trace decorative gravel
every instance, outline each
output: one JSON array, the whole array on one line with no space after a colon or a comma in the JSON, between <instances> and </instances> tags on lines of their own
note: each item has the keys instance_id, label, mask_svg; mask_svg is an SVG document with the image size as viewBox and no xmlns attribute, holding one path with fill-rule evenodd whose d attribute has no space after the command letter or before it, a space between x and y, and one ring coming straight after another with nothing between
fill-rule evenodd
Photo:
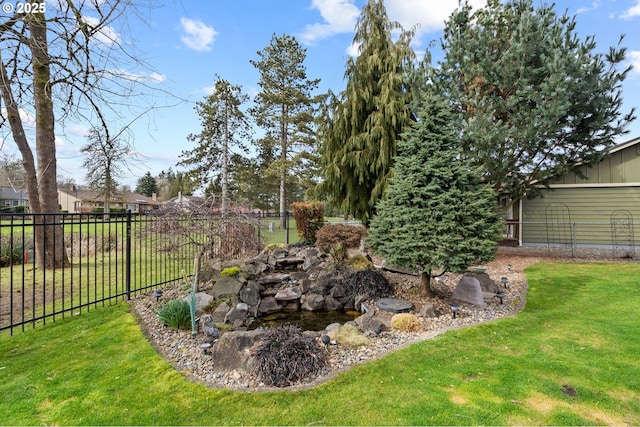
<instances>
[{"instance_id":1,"label":"decorative gravel","mask_svg":"<svg viewBox=\"0 0 640 427\"><path fill-rule=\"evenodd\" d=\"M425 330L415 333L406 333L395 331L386 331L378 335L371 334L369 344L362 347L350 347L338 344L327 346L330 356L330 366L314 378L309 378L307 382L286 388L295 389L313 387L356 365L372 360L415 342L432 338L450 329L466 327L512 315L524 308L526 299L527 285L523 271L529 264L551 259L541 250L528 250L521 248L501 248L495 261L486 264L488 274L502 289L501 276L510 279L502 305L497 297L482 306L475 306L461 302L458 316L454 319L449 307L451 295L461 276L450 274L443 275L435 285L438 297L429 301L434 305L436 317L420 317ZM158 303L150 292L132 299L131 304L134 313L138 316L140 324L148 339L161 355L178 370L190 378L212 387L257 391L275 390L273 387L266 387L245 371L219 371L213 364L212 357L203 351L199 345L205 342L203 333L192 335L190 331L176 330L163 326L157 317ZM396 289L397 296L412 301L417 315L427 300L420 296L420 279L415 276L386 272L384 273ZM185 296L184 284L163 288L165 301ZM595 253L589 258L601 260L606 257L606 253ZM391 317L392 314L377 310L376 315Z\"/></svg>"}]
</instances>

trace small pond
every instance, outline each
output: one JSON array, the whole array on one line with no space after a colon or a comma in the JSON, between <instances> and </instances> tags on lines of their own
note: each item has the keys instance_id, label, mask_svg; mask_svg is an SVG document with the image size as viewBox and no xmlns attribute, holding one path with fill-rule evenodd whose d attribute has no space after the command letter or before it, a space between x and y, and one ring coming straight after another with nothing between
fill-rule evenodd
<instances>
[{"instance_id":1,"label":"small pond","mask_svg":"<svg viewBox=\"0 0 640 427\"><path fill-rule=\"evenodd\" d=\"M319 311L296 311L294 312L281 312L257 318L251 329L255 329L261 327L274 327L285 324L290 324L298 326L304 331L319 331L323 330L329 325L333 323L339 323L343 324L354 319L361 314L357 312Z\"/></svg>"}]
</instances>

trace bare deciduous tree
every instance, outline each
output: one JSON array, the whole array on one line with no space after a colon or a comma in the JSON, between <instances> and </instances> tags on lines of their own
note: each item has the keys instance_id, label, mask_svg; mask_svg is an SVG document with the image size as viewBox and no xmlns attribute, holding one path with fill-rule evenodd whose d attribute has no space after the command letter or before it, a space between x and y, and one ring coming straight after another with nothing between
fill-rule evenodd
<instances>
[{"instance_id":1,"label":"bare deciduous tree","mask_svg":"<svg viewBox=\"0 0 640 427\"><path fill-rule=\"evenodd\" d=\"M143 75L125 71L127 65L136 70L149 68L131 52L131 46L124 43L120 32L126 29L126 20L142 8L132 0L96 0L79 2L72 0L45 1L41 0L26 0L23 9L10 16L0 18L0 97L5 107L0 112L0 136L10 137L16 145L21 155L26 177L25 184L32 213L58 213L55 129L73 121L95 123L106 130L109 119L131 116L130 99L135 96L140 101L141 85L145 87L158 80L158 73ZM56 226L35 227L36 259L38 266L52 268L63 266L66 262L61 230Z\"/></svg>"}]
</instances>

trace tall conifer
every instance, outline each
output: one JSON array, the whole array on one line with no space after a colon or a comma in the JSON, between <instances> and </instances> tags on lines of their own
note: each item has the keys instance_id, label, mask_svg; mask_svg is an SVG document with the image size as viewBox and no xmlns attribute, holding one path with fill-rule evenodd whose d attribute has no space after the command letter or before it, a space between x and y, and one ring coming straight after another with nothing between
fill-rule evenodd
<instances>
[{"instance_id":1,"label":"tall conifer","mask_svg":"<svg viewBox=\"0 0 640 427\"><path fill-rule=\"evenodd\" d=\"M337 97L331 93L321 116L320 131L322 171L324 182L321 188L331 201L345 213L351 213L368 224L376 203L384 191L396 151L396 140L410 120L410 94L406 87L408 73L413 64L414 54L410 47L412 31L402 31L396 42L392 38L392 31L401 30L400 24L389 20L382 0L369 0L362 10L357 25L353 43L360 47L358 56L347 61L345 75L347 82L346 89Z\"/></svg>"},{"instance_id":2,"label":"tall conifer","mask_svg":"<svg viewBox=\"0 0 640 427\"><path fill-rule=\"evenodd\" d=\"M395 160L394 172L383 200L378 204L376 216L372 220L367 241L374 251L392 264L421 270L426 292L431 297L430 278L448 271L459 273L474 263L493 259L501 229L500 216L495 209L496 201L493 190L480 181L478 171L468 166L461 158L458 144L460 121L443 100L435 95L430 94L425 96L419 118L406 133L398 146L398 155Z\"/></svg>"}]
</instances>

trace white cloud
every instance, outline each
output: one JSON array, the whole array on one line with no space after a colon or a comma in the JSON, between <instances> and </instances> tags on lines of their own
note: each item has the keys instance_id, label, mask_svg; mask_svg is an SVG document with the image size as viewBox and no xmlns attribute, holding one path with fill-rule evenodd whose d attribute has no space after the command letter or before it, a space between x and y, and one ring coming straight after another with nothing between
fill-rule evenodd
<instances>
[{"instance_id":1,"label":"white cloud","mask_svg":"<svg viewBox=\"0 0 640 427\"><path fill-rule=\"evenodd\" d=\"M323 23L316 23L305 26L304 32L300 36L302 41L308 43L313 43L319 40L341 33L353 32L360 12L354 4L354 0L312 0L311 8L318 9L324 21Z\"/></svg>"},{"instance_id":2,"label":"white cloud","mask_svg":"<svg viewBox=\"0 0 640 427\"><path fill-rule=\"evenodd\" d=\"M623 14L620 16L624 19L629 19L631 18L640 16L640 0L636 0L635 5L630 8Z\"/></svg>"},{"instance_id":3,"label":"white cloud","mask_svg":"<svg viewBox=\"0 0 640 427\"><path fill-rule=\"evenodd\" d=\"M632 71L635 75L636 74L640 75L640 51L629 51L628 55L630 64L633 68Z\"/></svg>"},{"instance_id":4,"label":"white cloud","mask_svg":"<svg viewBox=\"0 0 640 427\"><path fill-rule=\"evenodd\" d=\"M416 38L419 39L423 34L438 31L443 29L446 21L454 10L458 8L459 0L441 0L437 1L429 0L415 0L411 1L403 0L387 0L385 4L387 11L390 20L399 22L405 29L409 29L417 25L416 30ZM481 8L486 5L486 0L469 0L466 2L475 9Z\"/></svg>"},{"instance_id":5,"label":"white cloud","mask_svg":"<svg viewBox=\"0 0 640 427\"><path fill-rule=\"evenodd\" d=\"M65 130L69 132L71 134L82 137L85 137L89 135L90 128L84 125L80 124L70 124L65 127Z\"/></svg>"},{"instance_id":6,"label":"white cloud","mask_svg":"<svg viewBox=\"0 0 640 427\"><path fill-rule=\"evenodd\" d=\"M181 20L181 28L184 33L181 37L181 41L189 48L198 51L207 51L211 50L211 46L214 41L217 34L213 27L208 26L201 21L182 17Z\"/></svg>"},{"instance_id":7,"label":"white cloud","mask_svg":"<svg viewBox=\"0 0 640 427\"><path fill-rule=\"evenodd\" d=\"M356 57L359 55L359 51L360 45L359 43L353 43L347 48L346 52L348 55L355 58Z\"/></svg>"},{"instance_id":8,"label":"white cloud","mask_svg":"<svg viewBox=\"0 0 640 427\"><path fill-rule=\"evenodd\" d=\"M592 1L591 6L587 6L581 7L580 8L576 10L576 14L580 14L589 12L598 9L601 5L601 1L597 0L599 1Z\"/></svg>"},{"instance_id":9,"label":"white cloud","mask_svg":"<svg viewBox=\"0 0 640 427\"><path fill-rule=\"evenodd\" d=\"M163 75L156 72L152 72L148 74L138 74L130 72L123 70L114 70L112 73L115 75L127 80L138 82L148 82L161 83L166 80L166 76Z\"/></svg>"}]
</instances>

